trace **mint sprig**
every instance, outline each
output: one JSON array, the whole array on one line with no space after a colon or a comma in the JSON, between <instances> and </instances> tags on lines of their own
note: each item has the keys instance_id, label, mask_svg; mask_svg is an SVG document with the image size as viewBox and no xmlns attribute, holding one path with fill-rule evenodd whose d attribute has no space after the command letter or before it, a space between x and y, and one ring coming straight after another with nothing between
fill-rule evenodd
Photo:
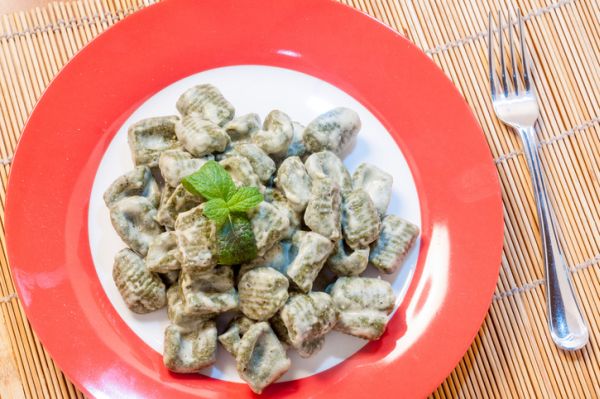
<instances>
[{"instance_id":1,"label":"mint sprig","mask_svg":"<svg viewBox=\"0 0 600 399\"><path fill-rule=\"evenodd\" d=\"M255 207L264 200L264 197L256 187L241 187L235 191L227 201L226 205L231 212L245 212Z\"/></svg>"},{"instance_id":2,"label":"mint sprig","mask_svg":"<svg viewBox=\"0 0 600 399\"><path fill-rule=\"evenodd\" d=\"M257 187L243 187L237 188L228 172L218 163L214 161L208 161L196 172L182 179L182 184L186 190L195 195L201 196L207 200L202 207L204 215L215 222L219 228L218 233L219 263L227 265L239 264L252 259L256 257L256 242L246 212L254 208L265 199Z\"/></svg>"},{"instance_id":3,"label":"mint sprig","mask_svg":"<svg viewBox=\"0 0 600 399\"><path fill-rule=\"evenodd\" d=\"M219 264L226 265L233 265L243 263L254 259L257 255L257 247L251 223L245 215L232 214L228 219L226 223L221 226L217 233L217 246L219 249Z\"/></svg>"},{"instance_id":4,"label":"mint sprig","mask_svg":"<svg viewBox=\"0 0 600 399\"><path fill-rule=\"evenodd\" d=\"M182 184L186 190L196 195L201 196L208 200L217 199L222 199L227 201L236 190L236 186L228 172L220 164L212 160L207 162L196 172L183 178Z\"/></svg>"}]
</instances>

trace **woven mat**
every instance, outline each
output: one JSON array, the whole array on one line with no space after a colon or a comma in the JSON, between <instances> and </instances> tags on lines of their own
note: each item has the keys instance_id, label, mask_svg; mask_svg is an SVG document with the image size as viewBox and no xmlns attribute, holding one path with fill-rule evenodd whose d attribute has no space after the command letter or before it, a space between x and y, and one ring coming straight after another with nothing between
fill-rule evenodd
<instances>
[{"instance_id":1,"label":"woven mat","mask_svg":"<svg viewBox=\"0 0 600 399\"><path fill-rule=\"evenodd\" d=\"M600 4L595 0L469 0L345 0L348 4L371 15L400 32L419 46L439 65L458 87L474 111L485 133L501 179L504 208L505 234L501 270L492 306L478 335L462 361L431 397L508 398L525 397L600 398L600 266ZM488 10L496 10L501 6L514 11L518 6L525 16L528 46L535 65L535 82L541 102L539 137L542 142L542 157L559 223L562 229L565 252L591 333L590 345L575 353L562 352L553 345L546 327L542 259L530 180L517 138L492 115L485 77L486 42L485 37ZM119 20L152 2L139 0L82 0L53 4L49 7L0 17L0 223L4 226L5 191L13 152L26 118L44 88L73 54L95 36ZM27 322L10 276L2 227L0 236L0 398L67 398L84 397L63 375L43 348Z\"/></svg>"}]
</instances>

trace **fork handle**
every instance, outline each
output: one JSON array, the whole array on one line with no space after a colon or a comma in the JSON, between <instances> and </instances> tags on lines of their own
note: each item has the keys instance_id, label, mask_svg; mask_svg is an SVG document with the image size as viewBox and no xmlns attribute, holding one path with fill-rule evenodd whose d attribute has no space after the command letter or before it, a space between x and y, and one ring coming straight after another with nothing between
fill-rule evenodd
<instances>
[{"instance_id":1,"label":"fork handle","mask_svg":"<svg viewBox=\"0 0 600 399\"><path fill-rule=\"evenodd\" d=\"M589 341L589 332L579 306L571 283L569 270L558 238L554 215L547 193L538 150L538 143L534 127L517 128L522 140L527 161L531 174L543 246L546 281L547 309L547 314L550 331L553 340L561 349L574 350L582 348Z\"/></svg>"}]
</instances>

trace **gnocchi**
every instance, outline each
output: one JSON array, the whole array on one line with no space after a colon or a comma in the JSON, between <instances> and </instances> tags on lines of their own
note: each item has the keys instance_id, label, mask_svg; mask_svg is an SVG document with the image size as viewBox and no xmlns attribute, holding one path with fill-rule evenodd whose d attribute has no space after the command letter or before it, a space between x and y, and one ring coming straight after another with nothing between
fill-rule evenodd
<instances>
[{"instance_id":1,"label":"gnocchi","mask_svg":"<svg viewBox=\"0 0 600 399\"><path fill-rule=\"evenodd\" d=\"M276 170L276 166L274 161L259 147L250 143L243 143L234 145L234 152L240 155L248 160L254 171L262 183L267 183Z\"/></svg>"},{"instance_id":2,"label":"gnocchi","mask_svg":"<svg viewBox=\"0 0 600 399\"><path fill-rule=\"evenodd\" d=\"M241 378L244 379L255 393L261 393L264 388L276 380L288 370L291 364L290 360L287 356L285 349L267 322L259 322L252 325L241 338L236 350L236 364L237 370Z\"/></svg>"},{"instance_id":3,"label":"gnocchi","mask_svg":"<svg viewBox=\"0 0 600 399\"><path fill-rule=\"evenodd\" d=\"M197 157L201 157L216 152L223 152L229 142L229 137L223 128L212 122L204 119L199 114L193 113L182 117L175 125L176 136L186 150L193 155Z\"/></svg>"},{"instance_id":4,"label":"gnocchi","mask_svg":"<svg viewBox=\"0 0 600 399\"><path fill-rule=\"evenodd\" d=\"M198 271L206 271L212 269L216 264L216 228L215 224L203 215L202 204L185 212L180 213L177 217L175 224L175 231L177 240L178 252L178 259L181 264L183 270Z\"/></svg>"},{"instance_id":5,"label":"gnocchi","mask_svg":"<svg viewBox=\"0 0 600 399\"><path fill-rule=\"evenodd\" d=\"M172 324L167 327L165 331L163 361L166 367L173 372L184 373L196 372L206 367L211 365L216 361L217 339L217 329L214 321L207 321L187 331L176 325Z\"/></svg>"},{"instance_id":6,"label":"gnocchi","mask_svg":"<svg viewBox=\"0 0 600 399\"><path fill-rule=\"evenodd\" d=\"M326 261L326 266L334 273L338 276L355 276L359 275L366 270L369 259L369 247L352 250L348 251L344 240L339 240L332 254Z\"/></svg>"},{"instance_id":7,"label":"gnocchi","mask_svg":"<svg viewBox=\"0 0 600 399\"><path fill-rule=\"evenodd\" d=\"M318 233L332 241L338 240L341 236L341 195L338 185L328 178L322 179L313 179L312 183L311 196L306 208L304 216L304 222L311 230Z\"/></svg>"},{"instance_id":8,"label":"gnocchi","mask_svg":"<svg viewBox=\"0 0 600 399\"><path fill-rule=\"evenodd\" d=\"M306 293L311 290L313 282L323 266L333 248L333 244L326 237L314 232L297 231L292 240L293 246L293 250L296 255L285 271L292 284L301 291Z\"/></svg>"},{"instance_id":9,"label":"gnocchi","mask_svg":"<svg viewBox=\"0 0 600 399\"><path fill-rule=\"evenodd\" d=\"M350 150L361 125L357 112L340 106L315 117L306 127L278 109L269 113L262 124L259 114L250 113L235 117L235 107L211 84L199 84L183 92L175 104L180 115L144 119L129 126L128 137L134 168L108 186L103 196L114 229L127 247L116 253L112 269L114 282L124 302L133 313L149 313L166 307L169 323L164 332L163 364L175 373L195 373L216 363L218 344L233 356L239 376L258 394L280 377L292 366L286 350L292 349L302 357L314 356L324 345L328 332L334 330L363 339L378 340L384 333L396 300L390 282L362 276L370 263L379 272L389 274L399 269L419 233L419 227L397 216L386 214L392 192L392 176L375 166L363 163L351 175L340 157ZM224 332L216 325L230 319Z\"/></svg>"},{"instance_id":10,"label":"gnocchi","mask_svg":"<svg viewBox=\"0 0 600 399\"><path fill-rule=\"evenodd\" d=\"M369 257L370 262L378 269L387 274L394 273L402 264L409 250L419 234L419 230L417 226L394 215L387 215L383 220L381 224L381 231L379 236L372 246Z\"/></svg>"},{"instance_id":11,"label":"gnocchi","mask_svg":"<svg viewBox=\"0 0 600 399\"><path fill-rule=\"evenodd\" d=\"M166 306L166 289L164 284L159 277L146 269L143 259L137 254L129 249L123 249L116 255L113 268L113 278L118 289L125 302L129 308L136 313L148 313Z\"/></svg>"},{"instance_id":12,"label":"gnocchi","mask_svg":"<svg viewBox=\"0 0 600 399\"><path fill-rule=\"evenodd\" d=\"M321 292L311 292L307 294L296 294L291 296L279 312L273 322L273 326L278 335L283 341L288 343L297 350L302 357L309 357L321 349L325 334L333 328L337 321L337 314L331 298L327 293Z\"/></svg>"},{"instance_id":13,"label":"gnocchi","mask_svg":"<svg viewBox=\"0 0 600 399\"><path fill-rule=\"evenodd\" d=\"M337 156L342 156L348 151L349 147L361 128L360 118L356 112L347 108L339 107L320 115L308 124L303 133L303 139L306 149L312 153L326 150L334 152Z\"/></svg>"},{"instance_id":14,"label":"gnocchi","mask_svg":"<svg viewBox=\"0 0 600 399\"><path fill-rule=\"evenodd\" d=\"M203 199L190 193L180 184L176 188L172 190L166 188L164 189L165 196L162 200L155 216L155 220L162 225L171 229L174 229L176 218L180 213L188 211L202 203Z\"/></svg>"},{"instance_id":15,"label":"gnocchi","mask_svg":"<svg viewBox=\"0 0 600 399\"><path fill-rule=\"evenodd\" d=\"M233 105L226 100L218 89L212 85L208 84L201 84L193 87L184 92L177 101L176 106L177 110L184 116L194 113L200 114L201 118L221 126L233 119L235 112Z\"/></svg>"},{"instance_id":16,"label":"gnocchi","mask_svg":"<svg viewBox=\"0 0 600 399\"><path fill-rule=\"evenodd\" d=\"M259 176L255 172L250 161L246 158L241 156L233 155L220 161L220 163L231 176L237 185L246 186L253 186L258 187L262 186Z\"/></svg>"},{"instance_id":17,"label":"gnocchi","mask_svg":"<svg viewBox=\"0 0 600 399\"><path fill-rule=\"evenodd\" d=\"M166 273L173 270L178 270L182 268L178 260L178 251L176 235L173 231L169 231L160 234L155 238L149 246L148 252L145 261L147 269L152 272L161 273Z\"/></svg>"},{"instance_id":18,"label":"gnocchi","mask_svg":"<svg viewBox=\"0 0 600 399\"><path fill-rule=\"evenodd\" d=\"M354 189L358 189L360 188L366 191L369 195L381 217L385 215L387 209L391 198L391 193L393 180L392 176L373 165L362 163L358 167L352 176L352 184Z\"/></svg>"},{"instance_id":19,"label":"gnocchi","mask_svg":"<svg viewBox=\"0 0 600 399\"><path fill-rule=\"evenodd\" d=\"M124 242L131 248L143 256L147 254L148 248L154 238L162 232L162 228L155 220L156 214L156 210L152 204L146 197L136 196L123 198L110 206L110 216L112 224L115 230Z\"/></svg>"},{"instance_id":20,"label":"gnocchi","mask_svg":"<svg viewBox=\"0 0 600 399\"><path fill-rule=\"evenodd\" d=\"M198 170L209 158L193 158L191 154L180 149L163 151L160 155L158 161L160 172L166 183L171 187L176 187L181 183L182 178Z\"/></svg>"},{"instance_id":21,"label":"gnocchi","mask_svg":"<svg viewBox=\"0 0 600 399\"><path fill-rule=\"evenodd\" d=\"M158 184L154 178L149 167L143 165L135 168L131 171L120 177L115 180L104 193L103 198L106 205L110 207L113 204L124 198L134 196L146 197L155 208L159 205L160 197L161 193Z\"/></svg>"},{"instance_id":22,"label":"gnocchi","mask_svg":"<svg viewBox=\"0 0 600 399\"><path fill-rule=\"evenodd\" d=\"M155 117L142 120L132 125L128 131L128 141L133 160L135 165L146 165L150 167L157 166L160 154L164 151L180 147L175 132L175 125L179 119L177 116L168 116L166 117Z\"/></svg>"},{"instance_id":23,"label":"gnocchi","mask_svg":"<svg viewBox=\"0 0 600 399\"><path fill-rule=\"evenodd\" d=\"M236 118L225 124L224 128L229 136L231 141L236 142L249 142L253 134L260 129L261 125L259 114L251 113Z\"/></svg>"},{"instance_id":24,"label":"gnocchi","mask_svg":"<svg viewBox=\"0 0 600 399\"><path fill-rule=\"evenodd\" d=\"M351 192L345 199L343 204L342 225L343 235L346 243L353 249L364 248L374 241L379 236L380 224L379 216L375 207L369 195L363 189L358 189Z\"/></svg>"},{"instance_id":25,"label":"gnocchi","mask_svg":"<svg viewBox=\"0 0 600 399\"><path fill-rule=\"evenodd\" d=\"M253 142L266 152L266 153L275 157L284 157L287 153L290 144L291 144L293 136L293 127L292 122L288 115L278 110L272 110L267 116L263 124L263 129L257 132L253 137Z\"/></svg>"},{"instance_id":26,"label":"gnocchi","mask_svg":"<svg viewBox=\"0 0 600 399\"><path fill-rule=\"evenodd\" d=\"M242 276L239 282L238 287L240 302L240 311L246 316L254 320L262 321L271 318L284 304L288 297L288 289L289 283L287 278L282 274L272 268L266 267L259 267L248 271Z\"/></svg>"},{"instance_id":27,"label":"gnocchi","mask_svg":"<svg viewBox=\"0 0 600 399\"><path fill-rule=\"evenodd\" d=\"M350 174L347 169L343 164L340 158L330 151L322 151L311 155L306 159L305 164L308 175L314 180L323 179L329 179L336 184L344 195L351 191L352 187L352 183Z\"/></svg>"},{"instance_id":28,"label":"gnocchi","mask_svg":"<svg viewBox=\"0 0 600 399\"><path fill-rule=\"evenodd\" d=\"M181 273L180 280L182 296L185 312L197 315L204 315L217 314L238 308L239 302L238 294L234 287L233 274L233 270L228 266L219 266L212 270L204 272L188 272L184 270Z\"/></svg>"},{"instance_id":29,"label":"gnocchi","mask_svg":"<svg viewBox=\"0 0 600 399\"><path fill-rule=\"evenodd\" d=\"M237 353L237 348L240 342L242 337L248 330L256 322L244 316L238 316L230 322L228 327L226 331L222 334L218 336L218 340L222 345L229 353L235 357Z\"/></svg>"},{"instance_id":30,"label":"gnocchi","mask_svg":"<svg viewBox=\"0 0 600 399\"><path fill-rule=\"evenodd\" d=\"M280 166L277 173L276 186L284 193L285 197L289 203L296 212L303 212L305 209L311 197L311 180L304 166L299 157L294 156L285 159Z\"/></svg>"},{"instance_id":31,"label":"gnocchi","mask_svg":"<svg viewBox=\"0 0 600 399\"><path fill-rule=\"evenodd\" d=\"M328 289L340 317L334 329L361 338L371 340L379 339L385 330L388 320L388 314L393 310L395 297L391 285L386 281L374 278L354 277L341 277Z\"/></svg>"}]
</instances>

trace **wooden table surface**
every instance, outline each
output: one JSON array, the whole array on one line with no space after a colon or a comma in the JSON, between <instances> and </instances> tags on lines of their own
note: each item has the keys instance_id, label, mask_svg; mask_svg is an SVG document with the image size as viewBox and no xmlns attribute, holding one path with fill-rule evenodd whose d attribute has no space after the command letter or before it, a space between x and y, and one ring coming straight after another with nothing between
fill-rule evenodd
<instances>
[{"instance_id":1,"label":"wooden table surface","mask_svg":"<svg viewBox=\"0 0 600 399\"><path fill-rule=\"evenodd\" d=\"M339 0L378 19L404 35L418 46L445 72L465 98L482 128L497 167L502 189L505 228L504 247L498 283L489 312L472 345L456 368L430 397L436 399L600 398L600 73L600 0ZM84 399L82 395L60 371L33 332L23 313L22 299L17 296L7 261L4 228L5 191L12 159L21 130L37 99L62 66L84 45L103 30L153 1L146 0L68 0L69 5L57 5L55 0L0 0L0 167L0 399ZM557 219L562 229L565 254L579 299L590 327L590 344L578 352L559 351L553 344L546 325L544 271L530 178L517 136L493 116L486 73L486 35L488 11L517 13L516 6L522 11L536 90L540 99L541 117L537 126L542 158ZM28 13L26 18L8 14L50 4L46 11ZM479 177L475 174L462 177L467 183Z\"/></svg>"}]
</instances>

